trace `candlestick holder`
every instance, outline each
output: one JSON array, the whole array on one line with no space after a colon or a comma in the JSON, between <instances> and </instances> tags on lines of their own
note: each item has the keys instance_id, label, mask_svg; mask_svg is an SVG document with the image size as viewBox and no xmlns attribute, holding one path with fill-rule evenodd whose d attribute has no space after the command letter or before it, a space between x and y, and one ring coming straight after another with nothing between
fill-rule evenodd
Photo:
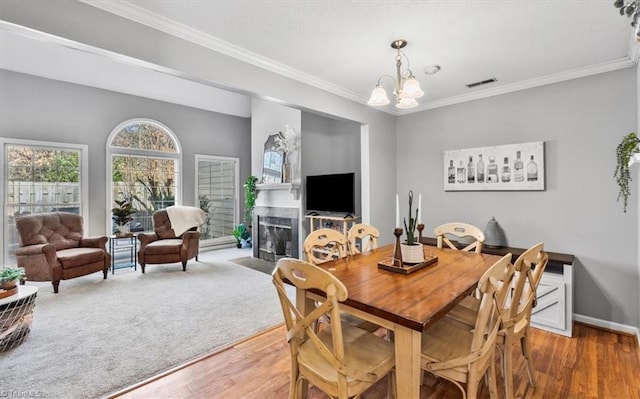
<instances>
[{"instance_id":1,"label":"candlestick holder","mask_svg":"<svg viewBox=\"0 0 640 399\"><path fill-rule=\"evenodd\" d=\"M420 223L419 225L418 223L416 227L419 233L418 240L419 243L422 243L422 239L423 237L422 233L424 229L424 224Z\"/></svg>"},{"instance_id":2,"label":"candlestick holder","mask_svg":"<svg viewBox=\"0 0 640 399\"><path fill-rule=\"evenodd\" d=\"M394 265L398 267L403 267L402 253L400 245L400 237L401 237L403 233L403 229L401 228L394 228L394 234L396 238L395 244L394 257Z\"/></svg>"}]
</instances>

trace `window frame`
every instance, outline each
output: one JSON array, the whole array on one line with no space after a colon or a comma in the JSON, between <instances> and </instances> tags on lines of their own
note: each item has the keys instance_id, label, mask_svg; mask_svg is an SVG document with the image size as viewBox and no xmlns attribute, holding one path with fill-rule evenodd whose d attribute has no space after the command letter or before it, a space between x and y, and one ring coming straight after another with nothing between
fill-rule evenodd
<instances>
[{"instance_id":1,"label":"window frame","mask_svg":"<svg viewBox=\"0 0 640 399\"><path fill-rule=\"evenodd\" d=\"M194 169L195 173L194 186L194 197L196 202L196 206L200 206L199 198L198 163L201 161L229 161L234 163L234 211L233 220L234 226L240 222L240 185L239 168L240 158L238 157L219 156L215 155L195 154L194 159ZM235 239L232 235L204 240L200 242L202 247L207 247L232 243L235 243Z\"/></svg>"},{"instance_id":2,"label":"window frame","mask_svg":"<svg viewBox=\"0 0 640 399\"><path fill-rule=\"evenodd\" d=\"M113 171L113 156L118 155L150 157L173 159L175 162L176 187L174 200L175 205L182 205L182 199L183 182L182 175L182 146L176 135L170 128L158 121L147 118L134 118L122 122L113 128L106 141L106 182L109 183L106 195L107 205L105 208L106 213L105 218L105 227L107 236L111 236L112 216L111 210L115 205L113 195L112 177ZM114 146L112 144L113 140L120 131L127 126L133 124L143 124L141 123L154 125L165 132L169 136L173 142L175 147L175 152L158 151L145 149L137 149Z\"/></svg>"},{"instance_id":3,"label":"window frame","mask_svg":"<svg viewBox=\"0 0 640 399\"><path fill-rule=\"evenodd\" d=\"M24 146L33 147L50 148L55 150L59 149L76 150L80 152L79 184L81 204L79 209L80 214L83 218L83 229L86 233L90 232L89 201L89 167L88 156L89 146L84 144L45 141L8 138L0 138L0 147L1 151L0 172L3 182L0 186L0 197L3 203L2 218L3 226L0 230L0 241L3 251L2 261L6 266L9 262L9 252L8 243L4 241L8 233L9 223L9 216L7 211L8 205L6 197L6 186L8 183L8 169L6 153L7 146Z\"/></svg>"}]
</instances>

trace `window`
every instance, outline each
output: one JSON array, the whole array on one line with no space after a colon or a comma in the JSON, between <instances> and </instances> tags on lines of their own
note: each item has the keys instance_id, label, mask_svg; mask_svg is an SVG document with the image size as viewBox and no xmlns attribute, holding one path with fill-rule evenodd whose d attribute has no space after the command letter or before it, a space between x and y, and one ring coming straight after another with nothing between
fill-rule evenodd
<instances>
[{"instance_id":1,"label":"window","mask_svg":"<svg viewBox=\"0 0 640 399\"><path fill-rule=\"evenodd\" d=\"M5 255L3 260L4 264L15 264L15 250L20 243L15 225L15 217L21 214L60 211L75 213L85 216L87 212L87 146L83 145L30 141L4 138L1 142L4 161L0 166L0 174L4 183L0 189L5 205L3 217L2 241ZM89 231L88 218L85 217L84 230Z\"/></svg>"},{"instance_id":2,"label":"window","mask_svg":"<svg viewBox=\"0 0 640 399\"><path fill-rule=\"evenodd\" d=\"M235 224L239 217L238 190L238 158L219 157L215 156L196 155L196 195L198 199L200 208L204 210L207 214L205 222L200 228L202 242L213 244L232 242L230 238Z\"/></svg>"},{"instance_id":3,"label":"window","mask_svg":"<svg viewBox=\"0 0 640 399\"><path fill-rule=\"evenodd\" d=\"M158 122L150 120L137 119L124 122L114 129L109 139L108 154L110 161L109 173L111 185L108 216L109 220L107 225L112 227L110 233L116 231L112 221L110 209L115 205L115 200L129 200L136 211L130 224L131 231L148 231L153 230L153 223L151 215L156 211L181 202L179 197L180 191L180 171L181 159L179 143L172 132L165 126Z\"/></svg>"}]
</instances>

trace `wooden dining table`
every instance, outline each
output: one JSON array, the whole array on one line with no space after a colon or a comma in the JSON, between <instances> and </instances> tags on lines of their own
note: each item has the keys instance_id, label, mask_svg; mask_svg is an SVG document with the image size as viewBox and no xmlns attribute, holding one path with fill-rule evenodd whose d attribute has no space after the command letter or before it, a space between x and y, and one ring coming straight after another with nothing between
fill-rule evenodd
<instances>
[{"instance_id":1,"label":"wooden dining table","mask_svg":"<svg viewBox=\"0 0 640 399\"><path fill-rule=\"evenodd\" d=\"M501 257L496 255L481 254L429 247L424 248L425 256L437 256L437 262L407 275L382 269L377 264L393 257L394 245L387 245L365 253L345 257L318 265L336 276L348 289L348 298L340 305L342 310L393 331L396 361L397 397L403 399L420 398L420 373L421 335L426 329L442 317L460 301L474 290L482 274ZM321 293L311 291L297 290L296 295L297 306L305 312L313 308L315 300L320 299Z\"/></svg>"}]
</instances>

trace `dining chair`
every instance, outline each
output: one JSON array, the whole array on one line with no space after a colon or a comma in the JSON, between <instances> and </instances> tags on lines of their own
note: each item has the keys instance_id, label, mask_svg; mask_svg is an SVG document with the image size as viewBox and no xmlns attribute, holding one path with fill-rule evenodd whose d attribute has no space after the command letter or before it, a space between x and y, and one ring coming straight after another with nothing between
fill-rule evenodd
<instances>
[{"instance_id":1,"label":"dining chair","mask_svg":"<svg viewBox=\"0 0 640 399\"><path fill-rule=\"evenodd\" d=\"M451 235L460 239L473 238L474 241L465 246L460 250L465 251L470 251L475 249L475 253L481 253L483 244L485 240L485 236L483 231L477 227L466 223L455 222L439 225L434 230L434 234L437 239L437 247L442 248L445 243L449 248L457 250L459 249L449 238L447 235Z\"/></svg>"},{"instance_id":2,"label":"dining chair","mask_svg":"<svg viewBox=\"0 0 640 399\"><path fill-rule=\"evenodd\" d=\"M338 258L343 258L346 254L346 249L348 245L348 241L346 236L340 232L336 230L328 228L323 228L312 231L305 239L303 245L303 252L307 261L315 265Z\"/></svg>"},{"instance_id":3,"label":"dining chair","mask_svg":"<svg viewBox=\"0 0 640 399\"><path fill-rule=\"evenodd\" d=\"M461 390L464 398L476 398L480 383L484 377L489 389L491 398L498 398L495 362L495 344L499 327L500 318L497 310L501 305L499 300L498 280L494 277L512 273L513 269L510 264L511 253L503 257L488 269L479 280L478 287L480 294L480 304L474 322L473 329L450 322L445 318L439 320L424 332L421 339L422 350L420 362L421 369L452 382Z\"/></svg>"},{"instance_id":4,"label":"dining chair","mask_svg":"<svg viewBox=\"0 0 640 399\"><path fill-rule=\"evenodd\" d=\"M345 248L349 246L349 242L346 236L336 230L327 228L323 228L314 231L308 235L303 244L304 252L306 261L315 265L346 256ZM349 313L344 312L342 316L343 323L358 326L370 332L374 332L380 328L379 326L361 319ZM326 319L330 319L331 315L327 314L321 321L325 321Z\"/></svg>"},{"instance_id":5,"label":"dining chair","mask_svg":"<svg viewBox=\"0 0 640 399\"><path fill-rule=\"evenodd\" d=\"M349 250L352 255L358 254L362 252L372 251L378 247L378 239L380 236L379 230L375 227L369 224L360 223L358 224L354 224L349 230L347 236L349 244ZM360 244L360 248L358 248L358 241Z\"/></svg>"},{"instance_id":6,"label":"dining chair","mask_svg":"<svg viewBox=\"0 0 640 399\"><path fill-rule=\"evenodd\" d=\"M532 388L535 384L531 355L530 334L532 309L536 302L536 293L540 280L548 262L548 255L544 250L544 244L541 242L529 248L518 257L514 263L514 275L510 283L505 285L509 288L504 307L500 309L501 322L496 343L501 359L506 398L514 398L513 375L513 348L519 341L521 352L524 358L528 381ZM480 302L475 301L475 305L466 298L464 302L454 307L445 317L451 321L471 327Z\"/></svg>"},{"instance_id":7,"label":"dining chair","mask_svg":"<svg viewBox=\"0 0 640 399\"><path fill-rule=\"evenodd\" d=\"M345 285L329 272L310 263L292 258L282 258L277 263L272 276L282 308L287 331L287 339L290 348L291 364L290 399L300 398L303 380L306 380L333 398L345 399L358 396L378 381L388 375L392 377L395 364L395 355L393 343L352 325L342 324L339 316L341 304L349 297ZM317 306L307 314L297 307L288 296L285 287L285 280L299 290L320 292L325 299L317 301ZM331 314L331 322L317 332L313 327L325 312ZM393 396L395 385L390 377L389 388Z\"/></svg>"}]
</instances>

